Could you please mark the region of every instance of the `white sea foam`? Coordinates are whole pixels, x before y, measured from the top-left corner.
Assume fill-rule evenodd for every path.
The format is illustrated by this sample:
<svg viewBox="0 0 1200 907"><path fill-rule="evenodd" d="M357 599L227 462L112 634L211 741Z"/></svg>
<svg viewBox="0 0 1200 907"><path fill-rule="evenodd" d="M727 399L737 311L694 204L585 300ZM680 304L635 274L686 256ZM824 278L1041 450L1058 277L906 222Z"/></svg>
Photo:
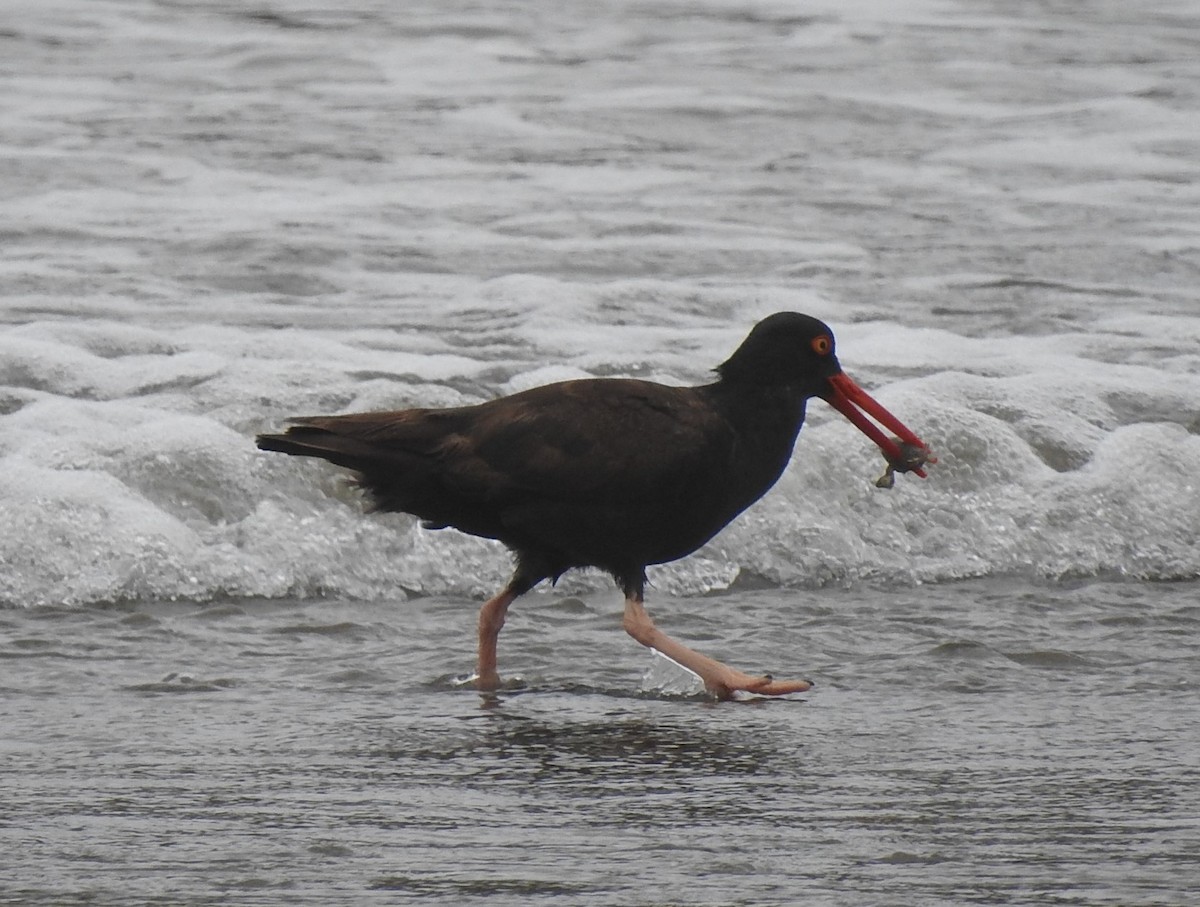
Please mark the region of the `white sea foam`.
<svg viewBox="0 0 1200 907"><path fill-rule="evenodd" d="M8 405L3 439L5 599L10 602L327 595L382 597L429 592L480 593L504 579L508 560L499 546L448 532L425 532L403 516L366 516L333 467L259 453L250 436L295 412L467 403L552 380L591 374L644 373L671 383L697 382L739 339L745 325L715 327L708 316L681 317L676 328L604 325L602 304L623 291L617 285L552 286L572 298L565 317L549 318L538 301L541 279L503 281L508 314L493 313L472 331L487 358L432 353L429 333L250 330L168 334L110 323L89 331L72 322L42 323L9 334ZM878 321L847 325L840 338L843 364L931 444L940 457L927 480L904 476L891 492L872 487L882 465L872 446L837 414L814 401L790 471L770 495L693 559L652 572L656 585L680 592L720 588L749 573L783 584L811 585L873 578L913 582L1013 571L1052 576L1125 573L1158 578L1196 576L1200 569L1195 543L1200 526L1200 448L1191 401L1200 399L1200 377L1188 366L1177 372L1161 346L1153 366L1135 362L1156 318L1140 332L976 339ZM662 310L631 305L631 320L659 321ZM464 343L464 323L447 318L443 333ZM507 344L489 334L499 320L507 324ZM1190 357L1193 339L1185 333L1176 352ZM517 314L522 288L532 301ZM645 286L626 287L632 300Z"/></svg>
<svg viewBox="0 0 1200 907"><path fill-rule="evenodd" d="M0 600L11 606L163 598L482 594L505 580L509 556L495 543L420 529L404 515L366 516L334 468L256 451L251 438L293 414L466 404L567 377L634 375L673 384L705 382L757 318L777 310L810 311L835 325L843 365L937 450L927 481L903 475L891 492L872 486L883 465L872 445L826 405L814 401L791 468L770 495L694 557L652 571L657 587L686 593L720 589L752 576L783 585L933 581L1011 571L1051 577L1126 574L1160 579L1200 577L1200 307L1194 289L1200 237L1193 223L1200 129L1188 103L1196 64L1179 53L1171 12L1058 22L1079 60L1064 61L1052 31L1014 11L979 18L968 4L827 4L797 19L788 5L704 3L690 16L651 3L615 16L563 8L535 22L497 14L483 22L437 8L340 16L279 4L290 29L230 6L164 6L151 22L120 6L83 7L67 1L39 8L6 36L3 257L0 261ZM584 587L608 582L586 573L563 581Z"/></svg>

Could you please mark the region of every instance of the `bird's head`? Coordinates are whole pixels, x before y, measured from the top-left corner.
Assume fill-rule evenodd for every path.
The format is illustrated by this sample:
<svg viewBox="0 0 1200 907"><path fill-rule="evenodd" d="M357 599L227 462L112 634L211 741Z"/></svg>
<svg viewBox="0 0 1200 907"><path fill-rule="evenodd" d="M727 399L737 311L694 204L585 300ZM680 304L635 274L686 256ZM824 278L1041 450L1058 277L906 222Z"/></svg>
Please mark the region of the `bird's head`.
<svg viewBox="0 0 1200 907"><path fill-rule="evenodd" d="M819 397L841 412L880 448L888 462L890 471L913 472L923 478L927 475L922 466L936 461L920 438L844 373L836 356L836 343L832 330L816 317L781 311L758 322L740 346L717 370L723 382L742 385L783 385L798 389L807 397ZM890 438L879 425L895 433Z"/></svg>

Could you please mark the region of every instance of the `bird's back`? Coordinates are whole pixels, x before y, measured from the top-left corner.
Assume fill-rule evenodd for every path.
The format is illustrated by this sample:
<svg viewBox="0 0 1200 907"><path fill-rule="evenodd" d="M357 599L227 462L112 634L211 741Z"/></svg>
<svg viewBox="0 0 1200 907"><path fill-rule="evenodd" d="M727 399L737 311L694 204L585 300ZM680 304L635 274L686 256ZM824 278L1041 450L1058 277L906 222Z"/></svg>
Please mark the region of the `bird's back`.
<svg viewBox="0 0 1200 907"><path fill-rule="evenodd" d="M798 422L771 453L751 450L757 439L743 437L707 388L678 388L630 379L585 379L544 386L479 405L448 409L424 409L299 419L285 434L259 436L260 448L320 457L355 471L377 509L412 513L432 526L452 526L468 533L501 540L519 552L536 553L553 575L575 566L594 565L617 572L683 557L704 543L772 484L790 453ZM746 457L772 458L761 488L745 488Z"/></svg>

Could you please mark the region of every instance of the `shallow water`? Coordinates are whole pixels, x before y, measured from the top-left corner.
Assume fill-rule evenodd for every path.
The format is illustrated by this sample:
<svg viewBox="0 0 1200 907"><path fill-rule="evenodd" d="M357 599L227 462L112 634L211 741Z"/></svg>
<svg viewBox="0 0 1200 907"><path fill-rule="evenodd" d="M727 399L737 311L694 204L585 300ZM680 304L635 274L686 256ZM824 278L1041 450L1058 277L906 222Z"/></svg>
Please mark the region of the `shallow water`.
<svg viewBox="0 0 1200 907"><path fill-rule="evenodd" d="M54 0L0 13L0 766L0 903L1120 904L1191 904L1200 839L1195 711L1200 590L1200 235L1194 222L1200 176L1200 12L1195 3L695 2L313 4ZM931 477L876 490L881 460L835 412L814 403L790 469L768 496L695 556L651 571L650 611L664 628L746 669L813 677L812 693L776 703L706 703L691 678L626 639L609 579L583 572L518 603L500 645L514 688L484 700L455 684L471 667L475 603L505 580L510 559L495 545L363 510L334 469L257 452L251 437L293 414L468 403L570 376L634 375L672 383L702 383L761 315L804 310L833 324L846 369L938 451Z"/></svg>
<svg viewBox="0 0 1200 907"><path fill-rule="evenodd" d="M204 608L152 604L11 612L4 619L5 801L0 829L9 903L561 903L582 904L991 903L1184 904L1190 896L1200 838L1200 762L1195 717L1200 661L1200 612L1193 587L1098 582L1049 587L987 580L900 592L867 590L815 594L760 590L656 602L660 623L742 665L811 674L815 690L781 701L706 703L692 677L644 651L620 632L618 595L534 595L515 610L501 653L515 688L487 698L455 686L446 664L469 672L472 609L445 599L365 604L253 602Z"/></svg>

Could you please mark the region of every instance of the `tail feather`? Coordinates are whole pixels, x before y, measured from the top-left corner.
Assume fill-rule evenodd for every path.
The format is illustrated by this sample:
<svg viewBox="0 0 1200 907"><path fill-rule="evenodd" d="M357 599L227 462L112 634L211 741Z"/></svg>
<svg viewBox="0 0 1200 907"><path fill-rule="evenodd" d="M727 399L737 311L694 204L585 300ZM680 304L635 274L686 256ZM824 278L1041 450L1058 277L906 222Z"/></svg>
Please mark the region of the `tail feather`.
<svg viewBox="0 0 1200 907"><path fill-rule="evenodd" d="M465 410L416 410L395 412L303 417L290 420L293 424L284 432L260 434L255 440L260 449L298 456L319 458L354 472L354 484L364 491L373 510L409 512L435 527L454 525L478 535L496 537L500 529L469 492L464 498L463 486L470 486L472 459L463 455L471 447L461 442Z"/></svg>
<svg viewBox="0 0 1200 907"><path fill-rule="evenodd" d="M395 432L391 444L382 443L378 437L370 438L373 424L351 419L338 421L336 417L318 417L310 421L299 421L284 432L259 434L255 444L262 450L322 459L353 471L353 483L364 492L371 510L408 512L424 520L429 528L441 528L454 524L456 509L446 501L446 490L437 475L434 458L415 453L395 443ZM369 437L354 436L363 434L364 426ZM323 424L315 424L319 418Z"/></svg>
<svg viewBox="0 0 1200 907"><path fill-rule="evenodd" d="M305 424L291 426L286 432L279 434L261 434L256 437L256 444L262 450L280 452L291 455L321 458L337 465L357 471L368 470L380 462L381 452L377 446L318 427Z"/></svg>

